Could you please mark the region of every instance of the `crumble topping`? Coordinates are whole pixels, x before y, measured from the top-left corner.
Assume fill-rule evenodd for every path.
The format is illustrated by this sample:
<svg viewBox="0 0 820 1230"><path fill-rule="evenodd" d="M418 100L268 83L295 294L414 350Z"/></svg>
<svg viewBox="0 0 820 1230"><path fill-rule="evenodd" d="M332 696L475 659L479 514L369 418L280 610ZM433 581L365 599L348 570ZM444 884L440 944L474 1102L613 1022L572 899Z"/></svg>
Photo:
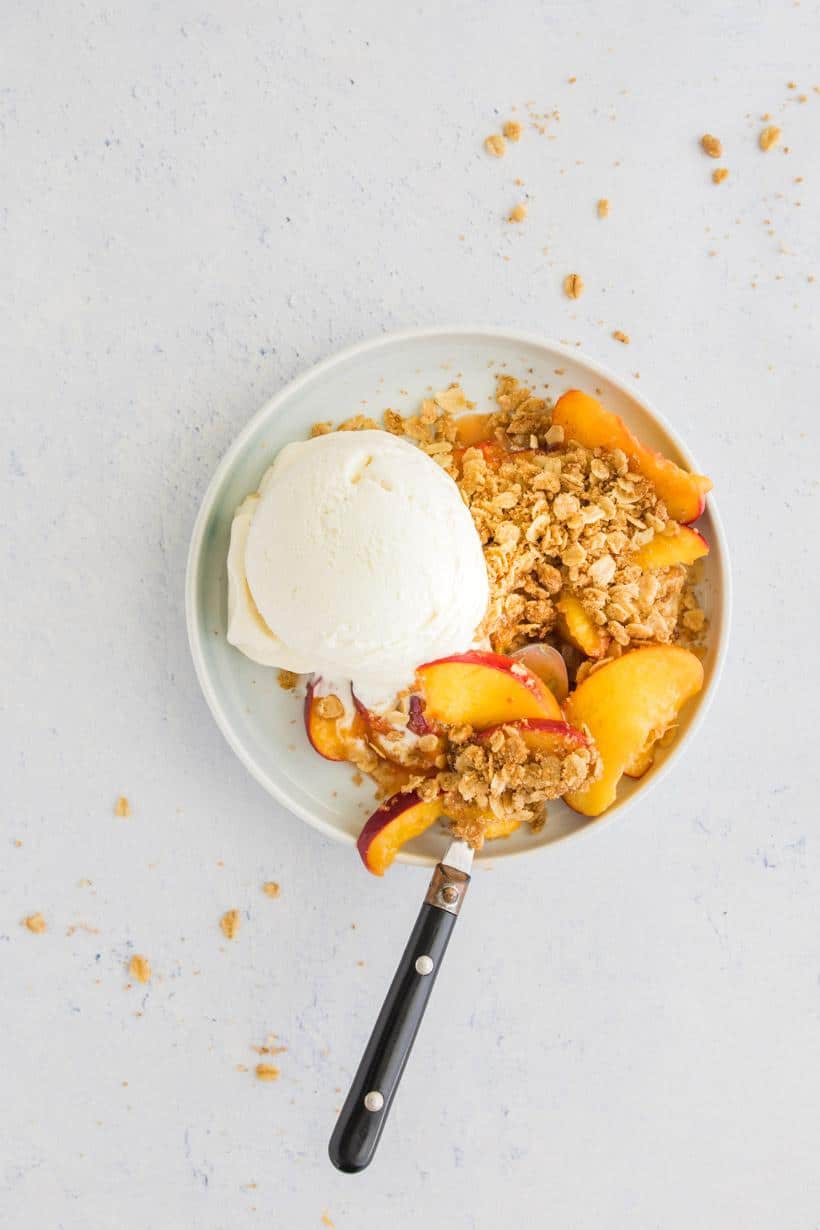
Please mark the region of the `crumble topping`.
<svg viewBox="0 0 820 1230"><path fill-rule="evenodd" d="M502 157L506 150L506 145L503 137L498 134L491 134L485 139L484 146L486 151L492 156L498 158Z"/></svg>
<svg viewBox="0 0 820 1230"><path fill-rule="evenodd" d="M278 673L277 677L279 685L283 690L290 691L294 690L298 686L299 676L290 670L281 669Z"/></svg>
<svg viewBox="0 0 820 1230"><path fill-rule="evenodd" d="M779 143L781 136L781 130L778 126L771 125L762 130L759 136L759 145L762 151L767 151L774 146Z"/></svg>
<svg viewBox="0 0 820 1230"><path fill-rule="evenodd" d="M282 892L280 886L277 882L269 881L262 884L262 890L269 898L278 898Z"/></svg>
<svg viewBox="0 0 820 1230"><path fill-rule="evenodd" d="M267 1082L274 1081L280 1076L280 1069L271 1063L261 1062L256 1065L255 1071L256 1076L259 1080Z"/></svg>
<svg viewBox="0 0 820 1230"><path fill-rule="evenodd" d="M526 204L522 203L518 203L513 208L508 216L508 221L512 223L518 223L525 220L528 212Z"/></svg>
<svg viewBox="0 0 820 1230"><path fill-rule="evenodd" d="M26 917L22 923L29 931L35 934L44 934L47 930L47 924L44 916L40 911Z"/></svg>
<svg viewBox="0 0 820 1230"><path fill-rule="evenodd" d="M722 153L722 143L718 138L711 134L706 133L701 137L701 145L705 153L712 158L719 158Z"/></svg>
<svg viewBox="0 0 820 1230"><path fill-rule="evenodd" d="M729 177L729 168L721 167L715 169L712 173L712 180L715 184L719 184Z"/></svg>
<svg viewBox="0 0 820 1230"><path fill-rule="evenodd" d="M144 984L148 983L151 977L151 968L149 959L142 955L135 954L131 958L128 967L128 972L130 976L140 983Z"/></svg>
<svg viewBox="0 0 820 1230"><path fill-rule="evenodd" d="M518 142L521 138L523 132L523 128L520 122L516 120L507 120L503 127L503 136L508 140L514 142Z"/></svg>
<svg viewBox="0 0 820 1230"><path fill-rule="evenodd" d="M220 927L225 938L232 941L237 936L241 921L240 911L237 909L233 909L224 913L220 920Z"/></svg>

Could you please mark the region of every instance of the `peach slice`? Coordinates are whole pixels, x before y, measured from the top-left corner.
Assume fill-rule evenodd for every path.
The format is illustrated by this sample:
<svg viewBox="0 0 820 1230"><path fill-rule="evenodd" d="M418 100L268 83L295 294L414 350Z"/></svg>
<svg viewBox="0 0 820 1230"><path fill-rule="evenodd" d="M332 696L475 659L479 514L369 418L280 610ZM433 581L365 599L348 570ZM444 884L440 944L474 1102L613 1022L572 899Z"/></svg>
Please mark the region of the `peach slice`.
<svg viewBox="0 0 820 1230"><path fill-rule="evenodd" d="M319 712L317 703L320 698L315 693L319 680L311 680L307 686L304 705L304 724L309 741L317 752L324 758L335 761L346 760L346 744L339 727L339 719L324 718Z"/></svg>
<svg viewBox="0 0 820 1230"><path fill-rule="evenodd" d="M510 657L483 651L471 651L467 653L427 663L419 668L418 675L425 697L425 710L428 718L450 725L468 725L480 729L523 718L561 718L561 712L557 701L546 685L526 668Z"/></svg>
<svg viewBox="0 0 820 1230"><path fill-rule="evenodd" d="M706 494L713 486L706 476L689 473L669 459L642 444L627 427L620 417L604 409L600 402L579 390L573 389L561 395L553 411L553 425L564 427L566 441L572 440L588 448L600 447L608 451L619 449L625 453L632 465L652 483L673 518L683 523L691 523L704 511Z"/></svg>
<svg viewBox="0 0 820 1230"><path fill-rule="evenodd" d="M459 416L456 420L456 437L459 444L464 447L474 447L491 439L491 430L489 424L491 415L482 413L469 413Z"/></svg>
<svg viewBox="0 0 820 1230"><path fill-rule="evenodd" d="M653 766L655 758L654 743L654 739L649 745L634 756L630 763L625 766L624 770L624 774L629 777L635 779L640 779Z"/></svg>
<svg viewBox="0 0 820 1230"><path fill-rule="evenodd" d="M374 874L381 876L393 862L398 851L404 844L425 831L437 820L441 813L441 802L437 799L424 803L415 791L393 795L383 803L366 822L357 841L357 848L366 868Z"/></svg>
<svg viewBox="0 0 820 1230"><path fill-rule="evenodd" d="M485 841L507 838L520 827L520 821L512 819L501 819L494 817L487 821L483 833Z"/></svg>
<svg viewBox="0 0 820 1230"><path fill-rule="evenodd" d="M577 597L570 593L561 593L555 604L559 615L558 624L561 635L589 658L598 659L604 655L608 647L610 638L607 633L594 622Z"/></svg>
<svg viewBox="0 0 820 1230"><path fill-rule="evenodd" d="M603 760L603 776L584 790L567 794L564 799L575 811L593 817L601 814L615 801L618 783L627 766L635 766L636 758L652 743L656 732L665 731L675 720L683 704L700 690L703 684L703 668L698 658L691 652L678 646L659 645L632 650L590 674L569 697L565 706L566 718L575 725L588 727Z"/></svg>
<svg viewBox="0 0 820 1230"><path fill-rule="evenodd" d="M679 563L689 565L708 554L710 549L707 541L699 531L688 526L670 522L665 531L656 535L635 553L632 561L645 569L665 568Z"/></svg>

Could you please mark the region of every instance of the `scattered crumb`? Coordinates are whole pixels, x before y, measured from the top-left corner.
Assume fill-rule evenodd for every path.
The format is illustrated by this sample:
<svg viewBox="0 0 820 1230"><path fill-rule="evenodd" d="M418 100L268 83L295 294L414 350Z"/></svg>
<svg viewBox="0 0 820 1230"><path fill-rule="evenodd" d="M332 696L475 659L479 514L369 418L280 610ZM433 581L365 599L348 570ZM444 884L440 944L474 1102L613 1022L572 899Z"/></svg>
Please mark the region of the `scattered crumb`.
<svg viewBox="0 0 820 1230"><path fill-rule="evenodd" d="M722 143L718 138L711 134L707 133L701 137L701 145L705 153L710 157L715 158L719 158L722 153Z"/></svg>
<svg viewBox="0 0 820 1230"><path fill-rule="evenodd" d="M572 299L578 299L584 291L584 282L582 277L576 273L570 273L564 280L563 287L565 295Z"/></svg>
<svg viewBox="0 0 820 1230"><path fill-rule="evenodd" d="M118 817L130 817L131 813L131 808L129 800L126 796L119 796L115 804L114 811L114 815Z"/></svg>
<svg viewBox="0 0 820 1230"><path fill-rule="evenodd" d="M231 941L235 938L239 930L241 918L240 913L238 909L233 909L224 913L220 920L220 927L225 937Z"/></svg>
<svg viewBox="0 0 820 1230"><path fill-rule="evenodd" d="M807 103L808 99L808 95L802 92L798 97L798 101L801 103Z"/></svg>
<svg viewBox="0 0 820 1230"><path fill-rule="evenodd" d="M572 76L568 78L568 83L570 84L574 84L578 81L576 76Z"/></svg>
<svg viewBox="0 0 820 1230"><path fill-rule="evenodd" d="M321 1217L321 1224L329 1230L335 1230L335 1224L329 1215L327 1210L324 1210Z"/></svg>
<svg viewBox="0 0 820 1230"><path fill-rule="evenodd" d="M527 206L523 203L517 203L511 211L508 217L508 221L512 223L522 222L527 216Z"/></svg>
<svg viewBox="0 0 820 1230"><path fill-rule="evenodd" d="M99 928L94 927L82 922L74 924L68 926L66 930L66 936L69 937L73 936L78 930L89 934L95 935L100 933Z"/></svg>
<svg viewBox="0 0 820 1230"><path fill-rule="evenodd" d="M614 339L623 344L630 344L631 339L628 334L620 330L615 330L612 335Z"/></svg>
<svg viewBox="0 0 820 1230"><path fill-rule="evenodd" d="M358 787L362 785L364 781L363 775L357 770L353 775L352 780L354 785Z"/></svg>
<svg viewBox="0 0 820 1230"><path fill-rule="evenodd" d="M238 1062L235 1066L235 1070L241 1072L247 1072L248 1070L247 1065Z"/></svg>
<svg viewBox="0 0 820 1230"><path fill-rule="evenodd" d="M729 177L729 169L724 167L718 167L712 173L712 180L715 184L719 184Z"/></svg>
<svg viewBox="0 0 820 1230"><path fill-rule="evenodd" d="M597 205L597 213L599 218L605 218L609 216L610 210L610 203L608 198L599 198Z"/></svg>
<svg viewBox="0 0 820 1230"><path fill-rule="evenodd" d="M506 149L506 144L503 137L498 134L492 134L485 139L484 146L485 150L492 156L498 158L502 157L505 153Z"/></svg>
<svg viewBox="0 0 820 1230"><path fill-rule="evenodd" d="M516 120L508 120L503 127L503 136L508 140L514 142L518 142L522 135L523 129L521 123Z"/></svg>
<svg viewBox="0 0 820 1230"><path fill-rule="evenodd" d="M279 1068L272 1064L261 1062L255 1066L255 1073L258 1079L262 1081L274 1081L279 1078L280 1072Z"/></svg>
<svg viewBox="0 0 820 1230"><path fill-rule="evenodd" d="M294 690L298 683L299 676L295 673L291 671L283 669L279 671L277 676L279 685L283 690L290 691Z"/></svg>
<svg viewBox="0 0 820 1230"><path fill-rule="evenodd" d="M279 897L281 891L280 886L277 882L270 881L263 883L262 890L268 897L275 898Z"/></svg>
<svg viewBox="0 0 820 1230"><path fill-rule="evenodd" d="M793 81L789 81L787 84L787 88L790 89L796 89L797 87L797 83Z"/></svg>
<svg viewBox="0 0 820 1230"><path fill-rule="evenodd" d="M23 841L19 839L15 839L13 843L15 848L21 848L23 845Z"/></svg>
<svg viewBox="0 0 820 1230"><path fill-rule="evenodd" d="M762 130L759 136L759 145L762 151L767 151L780 141L781 131L779 127L771 125Z"/></svg>
<svg viewBox="0 0 820 1230"><path fill-rule="evenodd" d="M358 968L359 967L364 967L365 965L365 961L363 960L357 960L356 964Z"/></svg>
<svg viewBox="0 0 820 1230"><path fill-rule="evenodd" d="M137 981L144 984L149 982L151 975L151 968L149 959L142 955L136 954L131 957L128 967L128 974Z"/></svg>
<svg viewBox="0 0 820 1230"><path fill-rule="evenodd" d="M324 420L313 424L310 431L310 437L313 438L332 432L333 428L332 420Z"/></svg>
<svg viewBox="0 0 820 1230"><path fill-rule="evenodd" d="M21 923L31 932L37 934L41 934L47 932L47 924L42 912L37 912L26 917Z"/></svg>

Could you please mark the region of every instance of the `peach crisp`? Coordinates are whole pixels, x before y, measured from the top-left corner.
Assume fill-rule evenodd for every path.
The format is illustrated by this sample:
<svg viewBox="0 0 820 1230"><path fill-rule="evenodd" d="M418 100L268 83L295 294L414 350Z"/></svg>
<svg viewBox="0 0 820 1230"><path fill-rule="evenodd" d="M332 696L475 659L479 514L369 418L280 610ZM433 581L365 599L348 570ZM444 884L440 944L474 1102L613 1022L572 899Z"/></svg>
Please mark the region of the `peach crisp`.
<svg viewBox="0 0 820 1230"><path fill-rule="evenodd" d="M535 832L546 823L548 801L560 798L584 816L598 817L615 801L621 776L639 777L651 767L657 746L668 742L684 705L703 685L697 641L707 623L695 597L693 569L710 548L692 522L702 513L711 483L642 444L619 418L586 392L569 389L553 405L510 376L498 377L494 410L479 416L457 384L425 401L412 417L386 410L382 425L362 415L339 425L338 430L385 430L417 445L453 480L480 537L489 583L489 603L472 645L446 658L418 664L414 683L385 708L370 711L350 688L311 678L305 697L305 728L315 749L327 759L348 761L374 779L383 802L363 828L357 848L370 871L382 875L402 845L444 818L452 834L478 848L528 825Z"/></svg>

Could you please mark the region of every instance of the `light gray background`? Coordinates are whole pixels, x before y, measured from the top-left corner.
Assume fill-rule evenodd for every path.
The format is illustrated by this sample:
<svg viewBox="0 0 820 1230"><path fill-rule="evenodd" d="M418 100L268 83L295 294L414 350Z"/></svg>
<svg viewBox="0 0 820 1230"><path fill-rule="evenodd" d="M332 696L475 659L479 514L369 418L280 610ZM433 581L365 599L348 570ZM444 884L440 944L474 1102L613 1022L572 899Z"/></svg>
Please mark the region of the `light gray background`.
<svg viewBox="0 0 820 1230"><path fill-rule="evenodd" d="M820 112L820 20L814 3L423 3L6 3L0 17L2 312L2 883L0 887L0 1220L5 1228L321 1228L323 1211L339 1230L426 1225L486 1230L501 1225L814 1230L820 1223L818 1030L820 1007L817 685L818 355ZM187 655L181 597L187 539L208 475L234 435L267 396L329 351L387 328L440 322L493 322L570 340L639 383L689 442L715 479L734 554L737 612L729 668L710 717L681 770L626 821L598 836L478 876L374 1168L362 1177L337 1176L324 1155L335 1113L416 910L426 873L399 866L382 882L367 878L351 854L282 813L240 768L205 711ZM561 113L551 140L530 130L500 163L483 155L482 138L525 101ZM235 1070L271 1030L287 1048L276 1085ZM716 188L696 139L707 129L722 136L730 180ZM148 990L126 987L131 952L148 953L156 972ZM755 144L764 111L783 127L784 147L763 156ZM229 906L243 911L240 939L226 945L216 923ZM588 285L577 304L562 297L561 280L577 270ZM523 191L531 214L518 229L503 220ZM40 908L49 933L34 937L19 921ZM111 815L119 792L134 804L129 821ZM268 877L283 885L278 902L259 891ZM606 223L594 214L599 195L613 203Z"/></svg>

